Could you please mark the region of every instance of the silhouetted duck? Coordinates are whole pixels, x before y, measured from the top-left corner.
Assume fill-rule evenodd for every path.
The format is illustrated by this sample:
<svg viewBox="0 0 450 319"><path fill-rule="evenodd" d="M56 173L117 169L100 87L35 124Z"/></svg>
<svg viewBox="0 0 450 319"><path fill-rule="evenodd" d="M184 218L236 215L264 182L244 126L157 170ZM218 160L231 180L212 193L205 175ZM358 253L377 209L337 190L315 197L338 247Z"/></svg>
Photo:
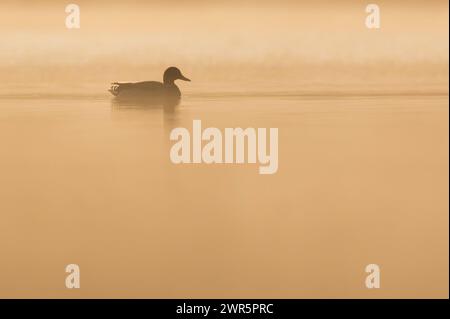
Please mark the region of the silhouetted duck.
<svg viewBox="0 0 450 319"><path fill-rule="evenodd" d="M159 101L161 102L179 100L181 96L181 93L174 80L190 81L191 80L182 75L181 71L175 67L169 67L164 73L163 78L163 82L152 81L148 81L133 83L121 83L117 82L111 83L111 86L109 90L114 96L129 99L148 99L152 101Z"/></svg>

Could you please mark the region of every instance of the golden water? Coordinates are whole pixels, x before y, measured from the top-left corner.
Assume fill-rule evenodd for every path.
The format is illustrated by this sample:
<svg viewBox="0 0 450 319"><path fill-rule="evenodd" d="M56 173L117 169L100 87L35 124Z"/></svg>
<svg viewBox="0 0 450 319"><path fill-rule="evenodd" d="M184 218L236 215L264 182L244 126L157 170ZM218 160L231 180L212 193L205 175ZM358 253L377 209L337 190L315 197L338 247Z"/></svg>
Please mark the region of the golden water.
<svg viewBox="0 0 450 319"><path fill-rule="evenodd" d="M0 297L136 297L143 298L280 297L285 298L342 297L448 297L449 172L448 43L448 1L410 1L406 9L400 1L382 1L382 29L369 31L364 25L366 2L354 0L337 5L324 1L262 1L244 6L233 0L213 4L194 0L183 6L159 1L123 5L116 1L81 2L81 30L64 29L64 4L51 1L16 2L4 0L0 5L0 225ZM169 158L169 132L176 127L191 128L193 119L201 119L203 127L279 128L279 169L275 175L258 175L258 165L173 165ZM106 90L110 81L160 80L166 66L177 65L192 82L179 84L184 98L176 110L114 104ZM381 289L366 289L364 267L372 262L381 266ZM65 289L65 265L77 263L81 270L81 289Z"/></svg>
<svg viewBox="0 0 450 319"><path fill-rule="evenodd" d="M448 288L448 96L416 96L286 97L224 96L212 97L188 96L174 112L153 109L111 106L110 97L86 98L13 98L0 100L1 171L0 204L1 297L319 297L445 297ZM273 175L259 175L256 165L173 165L169 159L169 131L174 127L189 127L200 117L205 127L279 127L279 171ZM383 289L376 291L366 290L364 267L370 263L379 263L383 272ZM70 291L64 288L64 267L70 263L80 264L82 274L81 291Z"/></svg>

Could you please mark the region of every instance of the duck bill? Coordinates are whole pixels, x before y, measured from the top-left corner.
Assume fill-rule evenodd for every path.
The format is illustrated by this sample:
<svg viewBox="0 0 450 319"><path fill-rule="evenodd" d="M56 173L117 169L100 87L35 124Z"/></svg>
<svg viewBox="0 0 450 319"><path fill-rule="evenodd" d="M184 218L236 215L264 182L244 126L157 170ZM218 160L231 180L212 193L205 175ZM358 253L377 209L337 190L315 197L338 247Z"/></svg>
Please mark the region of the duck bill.
<svg viewBox="0 0 450 319"><path fill-rule="evenodd" d="M190 81L188 82L192 81L190 79L185 77L186 76L181 75L179 79L185 81Z"/></svg>

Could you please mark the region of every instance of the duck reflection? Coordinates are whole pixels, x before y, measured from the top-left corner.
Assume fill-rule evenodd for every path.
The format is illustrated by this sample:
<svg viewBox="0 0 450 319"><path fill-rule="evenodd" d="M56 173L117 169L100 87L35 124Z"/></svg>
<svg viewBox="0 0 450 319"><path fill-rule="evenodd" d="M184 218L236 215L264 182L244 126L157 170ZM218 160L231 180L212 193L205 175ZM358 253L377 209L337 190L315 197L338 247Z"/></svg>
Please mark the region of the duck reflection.
<svg viewBox="0 0 450 319"><path fill-rule="evenodd" d="M111 100L111 106L112 110L124 110L141 109L139 110L161 109L165 112L174 112L176 108L180 103L180 98L156 97L116 97Z"/></svg>

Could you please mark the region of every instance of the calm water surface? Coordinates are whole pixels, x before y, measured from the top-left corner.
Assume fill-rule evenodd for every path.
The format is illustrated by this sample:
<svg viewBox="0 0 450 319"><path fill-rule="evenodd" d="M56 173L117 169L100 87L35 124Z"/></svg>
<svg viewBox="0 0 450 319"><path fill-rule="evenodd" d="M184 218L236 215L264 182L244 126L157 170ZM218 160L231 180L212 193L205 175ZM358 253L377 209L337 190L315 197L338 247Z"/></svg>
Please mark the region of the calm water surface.
<svg viewBox="0 0 450 319"><path fill-rule="evenodd" d="M187 94L179 107L172 111L135 105L115 105L107 95L15 95L0 97L0 256L0 297L210 297L448 297L448 95L311 95L276 93L241 94L204 92ZM192 119L201 119L203 127L279 127L279 171L273 175L259 175L256 164L234 165L173 165L169 158L169 132L176 127L192 128ZM364 266L371 263L381 265L383 290L366 290ZM71 291L64 288L65 266L70 263L81 265L81 290Z"/></svg>

